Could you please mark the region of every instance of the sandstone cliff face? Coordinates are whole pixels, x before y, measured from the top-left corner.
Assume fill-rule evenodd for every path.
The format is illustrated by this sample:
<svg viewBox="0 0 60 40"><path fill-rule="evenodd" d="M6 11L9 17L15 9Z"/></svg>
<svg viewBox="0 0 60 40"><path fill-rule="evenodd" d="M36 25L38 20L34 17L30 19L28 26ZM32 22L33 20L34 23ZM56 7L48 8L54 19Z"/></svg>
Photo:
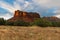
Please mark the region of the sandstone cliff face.
<svg viewBox="0 0 60 40"><path fill-rule="evenodd" d="M14 16L10 19L7 21L12 21L21 20L27 22L33 22L35 18L40 18L40 15L39 14L35 12L36 13L32 12L25 12L17 10L16 12L15 10Z"/></svg>

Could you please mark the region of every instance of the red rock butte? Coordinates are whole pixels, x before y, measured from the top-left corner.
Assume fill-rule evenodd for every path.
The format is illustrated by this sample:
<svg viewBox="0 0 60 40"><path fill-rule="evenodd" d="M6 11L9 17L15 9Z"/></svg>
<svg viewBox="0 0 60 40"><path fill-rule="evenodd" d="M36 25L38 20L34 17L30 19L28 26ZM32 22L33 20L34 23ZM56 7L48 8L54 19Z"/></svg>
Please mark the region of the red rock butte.
<svg viewBox="0 0 60 40"><path fill-rule="evenodd" d="M8 20L9 21L13 21L13 22L17 20L21 20L27 22L33 22L36 18L40 18L40 17L39 13L33 12L26 12L18 10L16 10L13 17Z"/></svg>

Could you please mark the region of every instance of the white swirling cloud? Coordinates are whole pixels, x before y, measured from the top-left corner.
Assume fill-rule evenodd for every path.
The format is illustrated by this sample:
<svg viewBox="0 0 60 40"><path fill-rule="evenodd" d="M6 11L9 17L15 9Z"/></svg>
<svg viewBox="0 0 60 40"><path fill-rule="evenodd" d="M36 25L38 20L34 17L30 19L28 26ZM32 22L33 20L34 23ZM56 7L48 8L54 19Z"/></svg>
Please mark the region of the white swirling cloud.
<svg viewBox="0 0 60 40"><path fill-rule="evenodd" d="M12 13L14 13L15 10L17 10L30 11L39 12L40 14L44 14L47 13L47 10L49 14L49 12L51 13L55 12L54 13L56 14L53 16L59 17L60 17L60 16L57 15L60 15L60 0L29 0L31 1L27 0L16 0L12 3L14 4L12 5L2 0L0 2L0 7L5 9ZM51 12L50 11L49 9L52 8L50 9L54 11ZM52 9L56 8L58 9L54 10ZM44 13L44 12L45 12L46 13ZM7 17L6 16L6 18L7 18Z"/></svg>

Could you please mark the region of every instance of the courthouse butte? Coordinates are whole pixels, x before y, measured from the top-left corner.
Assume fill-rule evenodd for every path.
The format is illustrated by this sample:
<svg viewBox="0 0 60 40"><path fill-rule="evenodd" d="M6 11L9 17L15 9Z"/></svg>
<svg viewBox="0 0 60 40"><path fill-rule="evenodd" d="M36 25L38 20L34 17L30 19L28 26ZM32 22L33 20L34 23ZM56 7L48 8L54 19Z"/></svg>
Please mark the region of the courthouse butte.
<svg viewBox="0 0 60 40"><path fill-rule="evenodd" d="M26 22L33 22L36 18L40 18L40 15L38 13L34 12L28 12L17 10L16 10L13 17L8 20L8 21L12 21L10 22L14 21L13 22L17 20L19 21L20 20Z"/></svg>

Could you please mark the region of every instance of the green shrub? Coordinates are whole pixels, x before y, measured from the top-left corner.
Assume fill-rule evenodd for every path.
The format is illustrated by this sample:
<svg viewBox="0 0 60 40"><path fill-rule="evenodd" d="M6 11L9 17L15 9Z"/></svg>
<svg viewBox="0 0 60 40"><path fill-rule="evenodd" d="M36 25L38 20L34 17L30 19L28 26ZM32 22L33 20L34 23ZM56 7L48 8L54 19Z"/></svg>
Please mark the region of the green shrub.
<svg viewBox="0 0 60 40"><path fill-rule="evenodd" d="M16 26L29 26L29 23L28 22L20 21L15 21L14 24Z"/></svg>
<svg viewBox="0 0 60 40"><path fill-rule="evenodd" d="M52 22L52 26L55 27L60 27L60 22Z"/></svg>
<svg viewBox="0 0 60 40"><path fill-rule="evenodd" d="M13 26L14 24L14 22L6 21L5 25L9 25Z"/></svg>
<svg viewBox="0 0 60 40"><path fill-rule="evenodd" d="M46 20L42 19L38 19L36 20L35 20L33 24L39 26L43 27L52 26L52 23Z"/></svg>
<svg viewBox="0 0 60 40"><path fill-rule="evenodd" d="M5 22L4 18L0 18L0 25L4 25L5 23Z"/></svg>

